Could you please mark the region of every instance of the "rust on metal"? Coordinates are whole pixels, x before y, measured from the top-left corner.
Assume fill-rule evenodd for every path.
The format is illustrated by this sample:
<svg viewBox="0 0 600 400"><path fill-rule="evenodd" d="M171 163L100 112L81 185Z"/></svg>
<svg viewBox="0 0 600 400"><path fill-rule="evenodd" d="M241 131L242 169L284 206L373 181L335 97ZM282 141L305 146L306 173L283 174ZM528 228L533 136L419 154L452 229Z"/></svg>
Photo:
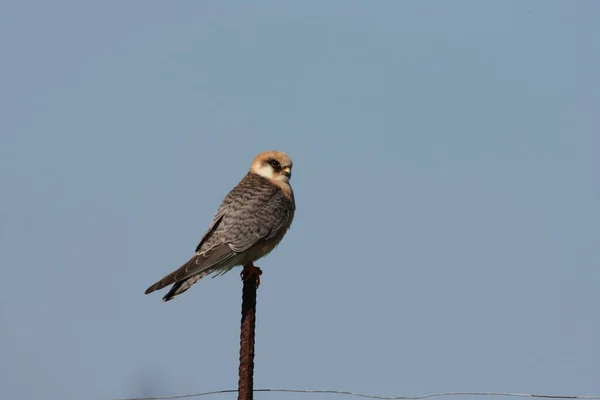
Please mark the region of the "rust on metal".
<svg viewBox="0 0 600 400"><path fill-rule="evenodd" d="M243 283L241 328L240 339L239 379L238 390L238 400L253 400L253 380L254 366L255 344L256 303L256 298L257 288L260 283L260 276L263 272L251 263L245 265L241 274Z"/></svg>

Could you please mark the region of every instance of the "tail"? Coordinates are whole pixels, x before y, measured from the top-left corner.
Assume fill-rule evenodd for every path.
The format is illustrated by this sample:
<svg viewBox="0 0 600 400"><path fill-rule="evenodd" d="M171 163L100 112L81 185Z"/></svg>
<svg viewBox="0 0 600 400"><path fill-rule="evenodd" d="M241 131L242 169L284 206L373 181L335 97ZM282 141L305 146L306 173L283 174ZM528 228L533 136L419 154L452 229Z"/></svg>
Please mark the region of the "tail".
<svg viewBox="0 0 600 400"><path fill-rule="evenodd" d="M145 294L149 294L173 284L173 285L169 292L163 297L163 301L168 301L187 290L194 284L204 277L208 275L214 271L214 266L210 266L203 268L197 263L199 255L193 257L179 268L166 276L146 289Z"/></svg>
<svg viewBox="0 0 600 400"><path fill-rule="evenodd" d="M174 284L166 295L162 299L164 303L183 293L186 291L194 284L204 277L210 274L213 271L204 271L200 273L183 280L179 281ZM147 294L153 291L150 287L146 292Z"/></svg>

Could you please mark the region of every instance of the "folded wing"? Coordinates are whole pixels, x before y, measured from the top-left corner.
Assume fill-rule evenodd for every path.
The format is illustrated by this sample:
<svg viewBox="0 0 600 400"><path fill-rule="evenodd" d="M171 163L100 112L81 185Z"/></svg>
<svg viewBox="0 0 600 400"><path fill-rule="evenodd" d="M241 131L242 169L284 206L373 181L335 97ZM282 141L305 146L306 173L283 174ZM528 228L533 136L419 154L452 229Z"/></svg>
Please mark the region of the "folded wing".
<svg viewBox="0 0 600 400"><path fill-rule="evenodd" d="M221 269L227 270L234 266L239 254L244 252L263 240L268 240L276 236L286 226L293 213L293 202L285 196L279 188L272 184L265 178L249 173L225 198L220 206L210 227L197 246L196 253L189 261L148 288L145 293L148 294L154 291L179 282L188 281L172 289L170 293L180 294L202 277Z"/></svg>

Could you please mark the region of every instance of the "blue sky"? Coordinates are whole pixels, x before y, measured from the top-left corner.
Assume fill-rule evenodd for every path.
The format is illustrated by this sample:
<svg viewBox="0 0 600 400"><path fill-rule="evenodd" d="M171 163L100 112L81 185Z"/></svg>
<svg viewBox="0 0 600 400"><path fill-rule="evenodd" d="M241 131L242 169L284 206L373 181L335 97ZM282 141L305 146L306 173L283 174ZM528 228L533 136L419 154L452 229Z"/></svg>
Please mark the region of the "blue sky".
<svg viewBox="0 0 600 400"><path fill-rule="evenodd" d="M224 195L243 177L253 157L262 150L283 149L294 159L293 183L298 209L293 227L277 250L257 264L264 270L258 299L255 387L341 389L384 395L413 395L442 391L507 391L600 395L600 321L598 289L600 278L600 133L600 3L592 1L424 1L93 2L62 1L36 2L4 1L0 3L0 253L4 285L0 293L0 397L8 399L94 399L149 395L170 395L236 387L241 287L237 270L222 277L204 280L176 300L163 305L160 294L143 295L145 288L189 259ZM311 398L317 396L258 394L258 399Z"/></svg>

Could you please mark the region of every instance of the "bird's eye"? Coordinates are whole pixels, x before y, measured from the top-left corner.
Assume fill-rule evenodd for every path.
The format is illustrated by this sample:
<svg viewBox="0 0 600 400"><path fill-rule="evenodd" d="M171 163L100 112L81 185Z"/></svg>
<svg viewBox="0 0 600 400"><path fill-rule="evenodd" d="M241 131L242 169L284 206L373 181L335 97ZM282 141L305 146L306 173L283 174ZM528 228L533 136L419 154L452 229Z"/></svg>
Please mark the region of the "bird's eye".
<svg viewBox="0 0 600 400"><path fill-rule="evenodd" d="M276 160L272 159L273 160L269 160L269 164L274 168L276 168L276 169L280 167L280 163Z"/></svg>

